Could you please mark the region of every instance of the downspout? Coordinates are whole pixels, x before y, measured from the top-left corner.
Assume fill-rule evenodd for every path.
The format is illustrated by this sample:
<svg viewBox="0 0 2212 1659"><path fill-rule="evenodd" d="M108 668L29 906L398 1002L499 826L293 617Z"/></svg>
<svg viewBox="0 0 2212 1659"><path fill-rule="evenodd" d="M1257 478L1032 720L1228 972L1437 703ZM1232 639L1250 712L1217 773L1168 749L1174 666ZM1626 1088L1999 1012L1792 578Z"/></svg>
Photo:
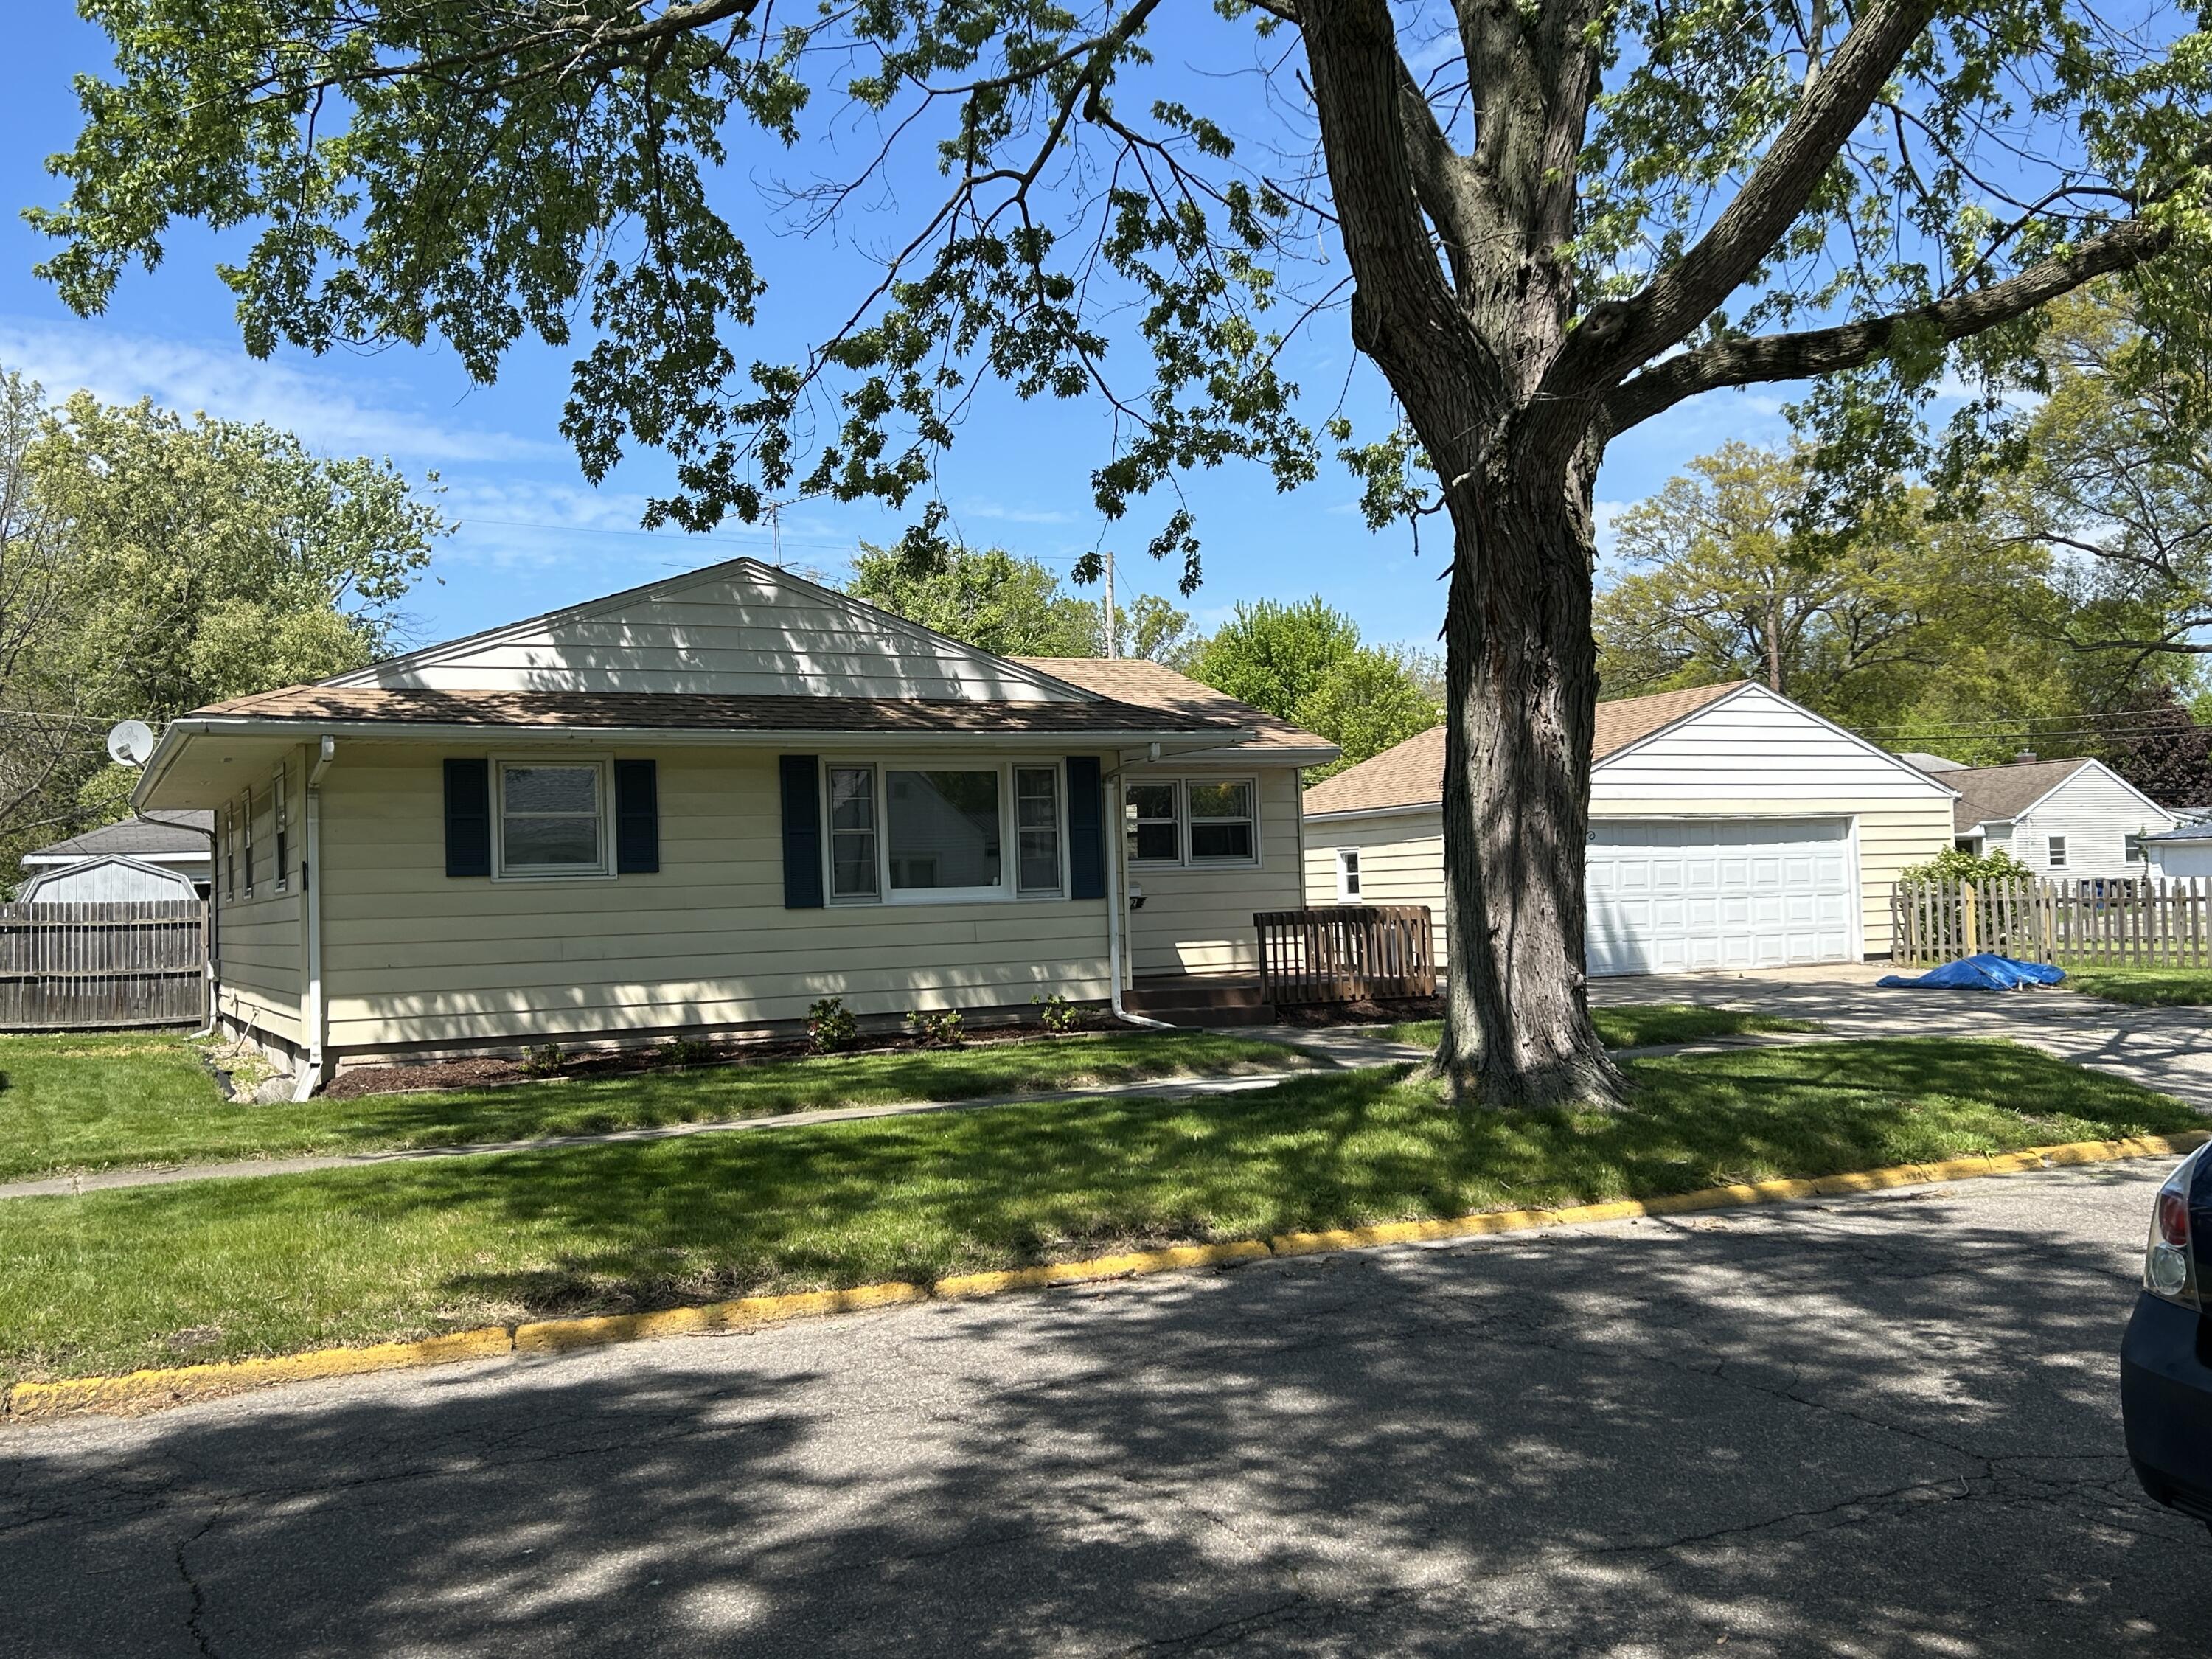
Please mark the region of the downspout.
<svg viewBox="0 0 2212 1659"><path fill-rule="evenodd" d="M303 1102L312 1097L325 1081L325 1018L322 956L319 852L320 783L336 757L336 738L327 734L320 737L319 754L307 776L305 787L303 860L301 865L302 904L306 963L302 1017L308 1050L295 1078L294 1102Z"/></svg>
<svg viewBox="0 0 2212 1659"><path fill-rule="evenodd" d="M1122 978L1124 908L1121 894L1121 866L1126 836L1121 797L1121 769L1118 756L1115 768L1103 775L1102 784L1105 786L1107 817L1104 854L1106 877L1111 1011L1116 1018L1134 1025L1161 1030L1176 1030L1168 1023L1130 1012L1124 1006Z"/></svg>

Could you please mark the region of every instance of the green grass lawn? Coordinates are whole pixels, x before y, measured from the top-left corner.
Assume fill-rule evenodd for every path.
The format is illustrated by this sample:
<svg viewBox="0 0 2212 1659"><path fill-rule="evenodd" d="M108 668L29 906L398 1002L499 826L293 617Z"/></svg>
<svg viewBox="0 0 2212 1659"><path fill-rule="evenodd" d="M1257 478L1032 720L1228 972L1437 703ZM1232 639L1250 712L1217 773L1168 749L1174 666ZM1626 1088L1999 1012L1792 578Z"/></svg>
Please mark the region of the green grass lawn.
<svg viewBox="0 0 2212 1659"><path fill-rule="evenodd" d="M431 1333L523 1317L681 1304L760 1291L845 1285L1086 1255L1135 1242L1263 1237L1283 1231L1681 1191L1729 1181L1823 1173L2071 1139L2194 1127L2202 1120L2178 1102L2008 1043L1893 1040L1632 1061L1635 1105L1618 1114L1496 1114L1453 1109L1395 1068L1323 1073L1255 1093L1183 1103L1126 1098L796 1127L777 1134L689 1138L0 1203L0 1372L16 1377L84 1374Z"/></svg>
<svg viewBox="0 0 2212 1659"><path fill-rule="evenodd" d="M1748 1012L1691 1005L1630 1005L1592 1009L1592 1020L1601 1040L1608 1048L1624 1048L1705 1041L1717 1037L1771 1032L1815 1032L1823 1029L1818 1024ZM1389 1027L1380 1035L1390 1040L1434 1048L1441 1037L1441 1021L1429 1020L1406 1023Z"/></svg>
<svg viewBox="0 0 2212 1659"><path fill-rule="evenodd" d="M451 1091L259 1105L225 1101L191 1046L173 1036L0 1037L0 1178L147 1164L435 1146L914 1100L960 1100L1035 1091L1292 1069L1309 1061L1281 1045L1233 1036L1191 1032L1097 1035L978 1045L965 1049L850 1055Z"/></svg>
<svg viewBox="0 0 2212 1659"><path fill-rule="evenodd" d="M2142 1006L2212 1006L2212 969L2180 968L2127 968L2065 965L2067 976L2062 987L2089 996Z"/></svg>

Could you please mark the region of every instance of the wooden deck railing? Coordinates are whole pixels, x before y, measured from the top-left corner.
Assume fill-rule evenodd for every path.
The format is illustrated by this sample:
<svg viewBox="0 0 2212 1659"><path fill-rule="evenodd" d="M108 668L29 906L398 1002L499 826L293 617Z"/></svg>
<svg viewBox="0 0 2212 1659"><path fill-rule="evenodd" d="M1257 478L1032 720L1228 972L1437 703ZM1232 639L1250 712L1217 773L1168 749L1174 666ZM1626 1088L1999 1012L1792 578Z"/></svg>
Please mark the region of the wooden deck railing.
<svg viewBox="0 0 2212 1659"><path fill-rule="evenodd" d="M1893 889L1893 959L1902 964L1946 962L1983 951L2061 964L2200 967L2212 965L2212 885L2203 878L1948 881L1899 885Z"/></svg>
<svg viewBox="0 0 2212 1659"><path fill-rule="evenodd" d="M0 904L0 1030L56 1030L200 1024L207 1012L208 907L196 901L149 902Z"/></svg>
<svg viewBox="0 0 2212 1659"><path fill-rule="evenodd" d="M1437 974L1431 920L1427 907L1339 907L1256 914L1264 1000L1279 1006L1432 996L1436 993Z"/></svg>

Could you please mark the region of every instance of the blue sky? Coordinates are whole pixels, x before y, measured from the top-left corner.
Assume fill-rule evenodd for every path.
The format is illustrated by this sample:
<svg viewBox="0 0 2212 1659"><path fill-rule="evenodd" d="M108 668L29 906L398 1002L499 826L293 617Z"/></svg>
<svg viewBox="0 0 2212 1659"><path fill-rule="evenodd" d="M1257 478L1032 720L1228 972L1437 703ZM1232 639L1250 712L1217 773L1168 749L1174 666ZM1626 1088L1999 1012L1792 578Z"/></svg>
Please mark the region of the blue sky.
<svg viewBox="0 0 2212 1659"><path fill-rule="evenodd" d="M413 644L453 635L768 545L768 528L732 526L708 538L636 529L643 501L666 477L658 456L634 455L603 488L586 483L557 427L573 351L519 345L494 387L474 386L450 353L439 349L251 358L239 343L228 295L214 274L218 245L192 228L173 235L161 268L125 278L106 316L76 319L31 271L50 247L11 211L0 217L0 366L24 369L55 395L82 385L100 395L288 426L324 451L386 456L414 476L437 471L459 530L407 604L404 633ZM1260 469L1232 465L1188 483L1206 546L1206 585L1187 606L1208 626L1239 599L1325 597L1378 639L1428 645L1442 617L1439 546L1432 532L1419 560L1406 529L1370 534L1357 513L1353 484L1331 464L1315 484L1280 495ZM1105 451L1105 414L1094 404L1027 403L998 390L986 395L939 475L957 528L971 544L998 544L1062 568L1094 546L1121 550L1124 587L1172 592L1174 574L1140 553L1163 508L1104 526L1090 501L1089 473ZM0 106L0 190L11 210L59 199L44 159L72 143L79 124L70 76L108 66L104 36L52 1L22 9L12 33L9 96ZM1601 511L1646 495L1690 459L1730 438L1781 440L1780 392L1723 392L1680 407L1613 445L1600 482ZM774 284L739 359L798 356L791 297L850 290L861 223L831 239L749 237ZM805 502L782 514L784 560L837 579L857 539L889 540L904 521L887 510ZM1344 383L1352 353L1340 314L1295 346L1294 372L1320 417Z"/></svg>

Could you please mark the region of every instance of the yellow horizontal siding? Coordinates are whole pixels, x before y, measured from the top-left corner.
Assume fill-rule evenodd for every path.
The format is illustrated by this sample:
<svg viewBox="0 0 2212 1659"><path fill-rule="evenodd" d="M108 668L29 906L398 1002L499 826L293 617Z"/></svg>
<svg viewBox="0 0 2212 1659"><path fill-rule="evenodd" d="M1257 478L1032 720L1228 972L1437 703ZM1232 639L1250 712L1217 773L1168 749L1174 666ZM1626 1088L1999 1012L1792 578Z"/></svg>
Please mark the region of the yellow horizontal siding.
<svg viewBox="0 0 2212 1659"><path fill-rule="evenodd" d="M1179 973L1257 973L1259 963L1255 913L1300 908L1304 892L1299 856L1299 793L1295 768L1176 767L1171 763L1129 769L1127 781L1134 783L1151 778L1257 778L1259 864L1253 866L1176 866L1133 863L1126 866L1126 878L1146 894L1146 906L1130 917L1132 964L1135 975Z"/></svg>
<svg viewBox="0 0 2212 1659"><path fill-rule="evenodd" d="M1109 994L1105 905L1096 899L783 908L780 783L774 753L686 748L649 752L659 763L661 870L599 880L496 881L444 876L442 757L465 749L363 744L348 752L324 784L322 908L331 1042L337 1047L535 1037L690 1024L750 1025L801 1018L817 997L838 995L858 1014L898 1014L915 1007L1021 1006L1041 994L1095 1000Z"/></svg>

